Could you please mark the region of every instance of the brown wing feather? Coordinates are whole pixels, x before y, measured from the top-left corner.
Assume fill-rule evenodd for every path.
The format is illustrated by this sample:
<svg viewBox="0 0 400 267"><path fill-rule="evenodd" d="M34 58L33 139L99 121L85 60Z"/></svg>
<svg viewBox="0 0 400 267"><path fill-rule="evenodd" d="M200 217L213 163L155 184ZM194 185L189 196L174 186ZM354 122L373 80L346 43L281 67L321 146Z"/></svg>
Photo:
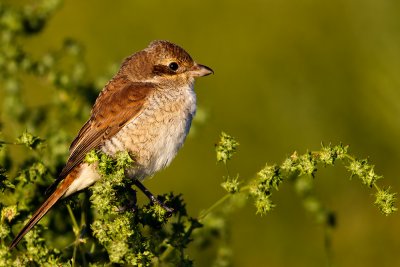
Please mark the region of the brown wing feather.
<svg viewBox="0 0 400 267"><path fill-rule="evenodd" d="M126 123L139 115L143 109L144 103L151 92L155 88L153 84L149 83L137 83L131 82L126 79L117 80L113 79L106 87L99 96L93 108L90 119L84 125L73 142L70 148L70 156L66 165L57 179L50 188L56 189L33 215L29 221L16 236L9 247L11 249L16 246L23 237L49 210L65 193L78 175L79 171L79 166L82 162L87 152L102 145L104 141L117 133ZM61 185L57 187L57 185L62 181Z"/></svg>
<svg viewBox="0 0 400 267"><path fill-rule="evenodd" d="M56 180L47 191L51 191L77 166L82 162L88 152L101 146L105 141L113 136L129 121L139 115L148 96L152 92L155 87L153 83L146 83L132 82L125 78L111 80L100 94L92 110L90 118L81 129L75 139L72 143L70 149L70 156L65 166Z"/></svg>

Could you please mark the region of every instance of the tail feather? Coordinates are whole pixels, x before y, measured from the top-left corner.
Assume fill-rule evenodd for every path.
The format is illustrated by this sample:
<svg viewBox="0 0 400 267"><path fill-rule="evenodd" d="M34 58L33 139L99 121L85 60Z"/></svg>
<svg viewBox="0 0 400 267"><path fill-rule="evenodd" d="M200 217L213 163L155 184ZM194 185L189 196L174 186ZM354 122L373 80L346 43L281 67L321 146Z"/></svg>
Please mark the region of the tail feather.
<svg viewBox="0 0 400 267"><path fill-rule="evenodd" d="M65 193L74 180L74 172L71 172L61 183L60 185L35 212L27 224L20 231L9 246L9 249L13 249L18 244L25 234L29 232L36 224L50 209Z"/></svg>

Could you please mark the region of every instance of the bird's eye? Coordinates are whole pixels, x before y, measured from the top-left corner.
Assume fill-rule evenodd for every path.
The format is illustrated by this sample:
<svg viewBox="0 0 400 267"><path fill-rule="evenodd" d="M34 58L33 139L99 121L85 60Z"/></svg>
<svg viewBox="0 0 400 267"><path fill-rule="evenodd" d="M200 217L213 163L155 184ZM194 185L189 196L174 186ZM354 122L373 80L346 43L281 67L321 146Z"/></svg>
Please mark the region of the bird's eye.
<svg viewBox="0 0 400 267"><path fill-rule="evenodd" d="M168 66L171 70L176 71L179 67L178 63L174 62L171 62Z"/></svg>

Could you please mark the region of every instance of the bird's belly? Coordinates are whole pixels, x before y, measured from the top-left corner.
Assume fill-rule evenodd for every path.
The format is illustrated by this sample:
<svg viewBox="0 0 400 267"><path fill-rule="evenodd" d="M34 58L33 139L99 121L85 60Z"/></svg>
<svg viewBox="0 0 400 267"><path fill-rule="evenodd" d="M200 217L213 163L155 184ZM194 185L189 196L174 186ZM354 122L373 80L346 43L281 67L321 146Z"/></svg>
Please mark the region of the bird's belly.
<svg viewBox="0 0 400 267"><path fill-rule="evenodd" d="M177 97L164 99L161 97L150 100L148 107L142 111L140 115L136 117L129 122L116 134L111 138L105 141L100 148L103 152L112 156L121 151L128 151L133 157L134 163L131 168L126 171L127 175L131 178L142 180L169 165L181 147L189 131L192 119L196 110L196 97L194 92L190 86L184 92ZM66 196L83 189L102 178L97 170L95 165L89 165L85 163L80 166L80 171L77 177L68 190L65 195Z"/></svg>
<svg viewBox="0 0 400 267"><path fill-rule="evenodd" d="M145 175L151 175L169 165L173 159L176 155L179 149L181 148L186 137L191 123L191 118L185 117L187 118L169 118L168 124L160 126L157 130L158 132L157 136L149 147L149 153L148 158L149 160L146 165Z"/></svg>
<svg viewBox="0 0 400 267"><path fill-rule="evenodd" d="M127 175L131 178L142 180L169 165L183 144L189 130L192 118L191 113L184 117L180 116L172 117L168 117L159 122L150 120L151 125L146 127L146 124L139 120L135 123L131 123L127 125L116 135L104 144L102 151L110 155L114 155L119 151L127 151L132 153L135 161L132 167L126 171ZM101 178L100 174L96 171L97 165L89 165L85 163L80 166L80 171L78 176L68 189L64 196L67 196L73 193L81 190L89 186Z"/></svg>
<svg viewBox="0 0 400 267"><path fill-rule="evenodd" d="M106 142L102 148L103 152L113 155L119 151L127 151L131 153L135 162L132 168L127 170L128 176L141 180L148 176L150 176L161 169L169 165L181 147L188 133L195 110L195 101L184 107L173 107L164 106L163 110L156 110L152 109L146 110L138 117L126 125L112 138Z"/></svg>

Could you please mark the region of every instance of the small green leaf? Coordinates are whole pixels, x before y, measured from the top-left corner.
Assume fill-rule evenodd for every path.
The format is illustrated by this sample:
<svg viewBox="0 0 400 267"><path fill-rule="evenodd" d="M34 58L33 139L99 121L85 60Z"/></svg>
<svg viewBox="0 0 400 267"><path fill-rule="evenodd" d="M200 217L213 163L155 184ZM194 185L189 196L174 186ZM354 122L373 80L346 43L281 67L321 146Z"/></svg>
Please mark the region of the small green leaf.
<svg viewBox="0 0 400 267"><path fill-rule="evenodd" d="M239 176L235 177L237 178L228 178L225 182L221 183L221 185L228 193L233 194L238 192L239 190L239 186L240 182L238 180Z"/></svg>
<svg viewBox="0 0 400 267"><path fill-rule="evenodd" d="M222 131L220 138L220 140L216 146L216 152L217 162L223 162L225 165L228 160L230 160L235 153L239 144L233 137L223 132Z"/></svg>
<svg viewBox="0 0 400 267"><path fill-rule="evenodd" d="M17 144L22 144L31 149L36 149L40 147L40 145L42 145L44 140L43 140L36 136L26 131L22 134L22 135L17 138Z"/></svg>
<svg viewBox="0 0 400 267"><path fill-rule="evenodd" d="M398 209L394 206L397 198L396 197L396 193L390 193L390 187L386 188L388 189L382 190L378 190L376 194L375 195L376 198L375 203L379 208L382 213L386 215L386 216L391 214L397 210Z"/></svg>

